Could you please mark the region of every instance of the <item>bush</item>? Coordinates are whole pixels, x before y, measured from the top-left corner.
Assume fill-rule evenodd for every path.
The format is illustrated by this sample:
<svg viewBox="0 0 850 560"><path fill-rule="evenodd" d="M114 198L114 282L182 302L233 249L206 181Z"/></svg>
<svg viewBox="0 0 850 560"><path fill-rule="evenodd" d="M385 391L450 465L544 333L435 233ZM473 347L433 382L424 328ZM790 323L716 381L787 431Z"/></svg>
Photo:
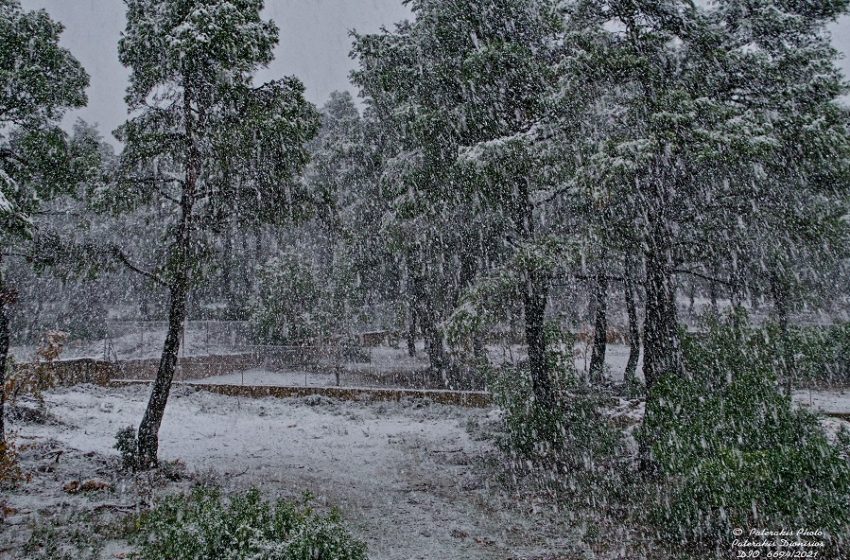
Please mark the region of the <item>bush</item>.
<svg viewBox="0 0 850 560"><path fill-rule="evenodd" d="M847 383L850 379L850 323L827 326L805 327L793 327L789 329L786 343L788 352L792 358L794 382L831 384L836 383ZM776 341L777 355L787 348L780 347L781 342L779 327L769 324L767 331L769 340Z"/></svg>
<svg viewBox="0 0 850 560"><path fill-rule="evenodd" d="M850 529L850 467L837 448L829 443L814 416L797 408L778 391L769 344L764 344L764 332L753 329L715 324L708 336L700 340L687 336L684 343L686 366L693 379L662 377L652 394L641 435L667 482L652 517L672 538L690 541L724 541L733 538L734 527L754 527L795 529L801 527L825 530L835 539Z"/></svg>
<svg viewBox="0 0 850 560"><path fill-rule="evenodd" d="M504 429L498 443L504 451L533 462L566 465L583 468L592 466L599 457L612 455L620 444L620 436L609 424L600 411L604 399L600 395L590 392L579 382L572 358L570 338L551 326L547 331L547 363L555 388L555 401L553 407L544 407L534 397L530 376L523 366L505 366L490 373L488 384L495 402L504 412Z"/></svg>
<svg viewBox="0 0 850 560"><path fill-rule="evenodd" d="M0 489L5 488L14 487L19 483L27 480L27 476L20 467L19 450L14 441L13 435L7 432L5 442L0 442ZM1 506L3 501L0 501Z"/></svg>
<svg viewBox="0 0 850 560"><path fill-rule="evenodd" d="M113 447L120 453L122 460L122 466L124 469L135 470L138 465L138 455L136 435L135 429L131 426L120 429L115 436L116 442Z"/></svg>
<svg viewBox="0 0 850 560"><path fill-rule="evenodd" d="M273 505L263 500L256 488L225 502L218 490L199 486L190 495L169 497L157 507L140 518L138 533L130 540L139 548L135 558L143 560L196 560L216 558L263 560L366 560L366 545L353 538L342 524L338 513L334 511L326 516L320 515L310 507L308 497L301 505L282 500Z"/></svg>

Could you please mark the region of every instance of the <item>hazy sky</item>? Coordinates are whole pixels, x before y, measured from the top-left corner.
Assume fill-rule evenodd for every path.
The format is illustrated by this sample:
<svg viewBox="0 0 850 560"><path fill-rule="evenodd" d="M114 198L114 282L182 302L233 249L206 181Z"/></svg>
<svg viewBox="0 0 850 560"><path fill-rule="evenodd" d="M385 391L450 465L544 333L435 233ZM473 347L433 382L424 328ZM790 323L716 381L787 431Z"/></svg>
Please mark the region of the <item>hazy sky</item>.
<svg viewBox="0 0 850 560"><path fill-rule="evenodd" d="M280 28L280 43L277 49L275 62L258 79L265 80L293 74L302 79L306 86L308 99L319 105L323 104L332 90L350 89L348 74L354 63L349 57L350 43L349 30L354 29L363 32L373 32L383 25L388 26L409 16L409 11L397 0L266 0L266 17L271 17ZM117 60L117 43L124 26L124 4L122 0L21 0L26 9L44 8L66 26L62 41L83 64L91 76L88 107L74 113L69 119L81 117L90 122L98 124L106 137L127 117L123 99L127 73ZM834 43L846 56L841 62L846 74L850 74L850 20L844 20L833 28Z"/></svg>
<svg viewBox="0 0 850 560"><path fill-rule="evenodd" d="M348 31L375 32L383 25L388 26L409 16L409 11L397 0L266 0L265 16L274 20L280 28L280 41L272 65L257 77L263 81L296 74L306 85L308 99L321 106L333 90L353 89L348 82L348 74L354 63L349 57L351 42ZM98 123L105 136L111 137L111 133L126 117L126 107L123 100L128 73L117 60L117 43L125 24L123 0L20 0L25 9L46 9L52 17L66 25L61 41L80 61L91 76L88 107L69 115L69 119L80 117L92 123Z"/></svg>

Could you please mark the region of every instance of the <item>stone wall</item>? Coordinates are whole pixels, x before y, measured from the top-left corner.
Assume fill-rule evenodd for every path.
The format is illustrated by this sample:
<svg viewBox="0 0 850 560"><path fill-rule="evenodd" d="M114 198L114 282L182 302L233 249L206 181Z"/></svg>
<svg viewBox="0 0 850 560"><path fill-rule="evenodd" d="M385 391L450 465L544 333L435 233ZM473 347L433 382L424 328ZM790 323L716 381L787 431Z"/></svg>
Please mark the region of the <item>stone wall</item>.
<svg viewBox="0 0 850 560"><path fill-rule="evenodd" d="M193 379L202 379L259 366L258 358L253 354L234 354L232 355L202 356L179 358L173 379L179 381ZM159 358L121 361L114 365L117 367L112 379L124 379L151 380L155 379L159 364Z"/></svg>
<svg viewBox="0 0 850 560"><path fill-rule="evenodd" d="M116 365L112 363L98 360L84 358L80 359L56 361L51 364L17 364L16 368L20 371L31 370L36 367L42 367L55 381L56 385L65 386L87 383L102 385L107 385L114 376L117 371Z"/></svg>
<svg viewBox="0 0 850 560"><path fill-rule="evenodd" d="M270 397L282 398L318 395L342 400L369 401L400 401L408 399L426 399L435 403L474 407L487 407L492 403L489 393L478 391L421 390L415 389L336 387L332 386L270 386L228 385L197 383L177 383L180 385L223 395L253 398ZM125 380L117 380L112 383L119 385L139 384L139 381Z"/></svg>

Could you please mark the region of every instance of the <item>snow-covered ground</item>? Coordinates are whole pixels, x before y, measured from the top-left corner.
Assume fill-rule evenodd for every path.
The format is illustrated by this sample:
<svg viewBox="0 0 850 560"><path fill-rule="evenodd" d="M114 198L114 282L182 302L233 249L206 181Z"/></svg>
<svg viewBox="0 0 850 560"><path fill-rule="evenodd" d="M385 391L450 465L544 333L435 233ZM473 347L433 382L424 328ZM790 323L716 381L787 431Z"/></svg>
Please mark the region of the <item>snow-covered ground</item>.
<svg viewBox="0 0 850 560"><path fill-rule="evenodd" d="M562 528L554 529L561 522L556 515L544 524L545 516L517 509L511 498L489 488L480 467L492 451L490 443L472 438L466 426L486 421L493 411L436 405L425 402L385 403L339 402L322 398L286 399L245 399L221 396L175 387L159 434L162 459L181 459L191 472L209 471L230 487L258 486L268 495L298 495L306 489L318 496L319 502L338 505L356 533L367 541L372 559L494 559L536 557L542 551L561 551L571 557L579 540ZM114 435L121 427L139 422L149 392L146 386L111 388L81 386L51 391L46 395L47 411L62 421L62 425L24 424L15 426L21 441L35 443L56 440L63 446L94 457L115 456ZM37 511L47 506L28 493L26 486L6 498L9 506L22 511ZM67 481L57 476L51 488L64 501L60 487ZM76 507L96 507L85 500Z"/></svg>
<svg viewBox="0 0 850 560"><path fill-rule="evenodd" d="M850 415L850 389L818 390L803 389L794 391L792 395L794 401L799 404L814 411L818 412L838 414L846 414Z"/></svg>
<svg viewBox="0 0 850 560"><path fill-rule="evenodd" d="M426 401L382 402L344 402L317 396L290 399L226 397L184 386L174 387L160 433L161 459L182 461L191 477L180 482L134 478L118 472L114 434L121 428L139 422L150 390L146 385L104 388L86 385L46 392L46 413L57 421L13 423L18 442L27 445L25 466L32 468L33 481L3 495L0 504L11 513L0 525L0 559L4 548L24 540L34 521L106 510L131 511L141 502L150 503L163 493L187 489L194 479L211 480L232 491L256 485L268 496L298 497L305 489L316 495L318 505L338 505L353 531L367 542L373 560L586 558L581 523L567 515L536 506L525 497L508 494L494 476L505 471L492 464L497 455L491 443L476 436L498 416L498 411L438 405ZM795 401L826 410L850 410L850 394L841 391L821 392L797 391ZM632 433L644 415L642 401L619 398L607 414L628 433ZM97 477L108 481L114 488L81 496L66 494L61 488L71 480ZM110 542L103 559L127 551L126 543ZM832 435L848 422L824 418L825 427ZM615 551L594 558L619 558ZM270 372L257 371L255 381Z"/></svg>

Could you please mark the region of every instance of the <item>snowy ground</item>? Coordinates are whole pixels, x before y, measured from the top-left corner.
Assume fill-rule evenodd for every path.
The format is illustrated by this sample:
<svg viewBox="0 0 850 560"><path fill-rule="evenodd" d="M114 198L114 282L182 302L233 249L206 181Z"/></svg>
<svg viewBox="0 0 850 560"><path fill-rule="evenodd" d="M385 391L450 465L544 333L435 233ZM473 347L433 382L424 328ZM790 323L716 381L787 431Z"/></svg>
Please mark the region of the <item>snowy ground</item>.
<svg viewBox="0 0 850 560"><path fill-rule="evenodd" d="M510 498L490 489L481 468L492 451L490 443L471 438L466 426L488 421L491 411L436 405L425 402L389 403L342 403L320 398L294 399L237 399L179 388L173 393L160 434L161 458L182 460L190 472L208 472L230 487L258 486L268 495L297 495L308 489L319 497L319 502L339 505L355 532L368 542L371 559L420 559L465 558L469 559L542 558L543 551L574 551L577 539L555 521L515 508ZM77 498L71 507L61 488L68 477L106 475L105 461L117 455L113 448L115 431L140 419L148 392L148 387L101 388L85 386L48 392L46 409L63 424L16 424L20 441L68 451L58 457L57 465L63 465L63 457L97 462L100 470L74 475L74 465L49 475L38 473L34 488L28 485L6 497L8 506L17 511L12 532L26 526L39 513L51 514L50 500L71 508L92 509L100 503L124 502L128 497L105 492L98 498ZM115 482L115 486L126 489L127 483Z"/></svg>
<svg viewBox="0 0 850 560"><path fill-rule="evenodd" d="M814 411L826 413L841 414L846 414L850 415L850 389L844 388L845 389L823 390L811 390L807 389L797 390L793 392L793 398L795 402Z"/></svg>

